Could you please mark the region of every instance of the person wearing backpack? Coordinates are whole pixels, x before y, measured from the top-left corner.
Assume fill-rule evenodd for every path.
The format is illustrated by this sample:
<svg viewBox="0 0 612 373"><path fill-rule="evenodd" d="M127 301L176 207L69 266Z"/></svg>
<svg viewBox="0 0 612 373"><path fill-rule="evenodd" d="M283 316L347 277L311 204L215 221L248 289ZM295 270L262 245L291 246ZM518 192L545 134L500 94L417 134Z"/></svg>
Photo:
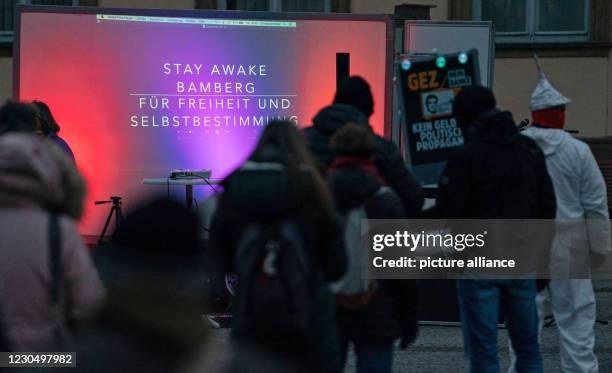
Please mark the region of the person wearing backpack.
<svg viewBox="0 0 612 373"><path fill-rule="evenodd" d="M346 254L344 249L341 223L335 212L330 192L308 152L302 133L290 121L271 121L264 130L255 149L247 161L223 181L224 192L219 201L219 205L211 224L209 257L218 273L237 273L238 281L232 310L233 320L232 338L238 345L254 347L284 359L302 372L341 372L341 363L337 340L334 303L328 284L340 278L346 270Z"/></svg>
<svg viewBox="0 0 612 373"><path fill-rule="evenodd" d="M372 159L372 151L375 145L371 127L349 123L335 133L330 140L330 147L338 156L331 164L328 179L338 209L345 219L345 243L350 266L343 278L332 285L332 289L336 294L340 348L345 360L349 344L353 344L357 358L357 372L391 372L393 359L394 340L401 339L400 345L404 348L416 338L417 328L417 297L415 281L407 280L372 280L362 268L365 253L360 246L362 219L405 219L405 212L400 199L394 191L384 183Z"/></svg>
<svg viewBox="0 0 612 373"><path fill-rule="evenodd" d="M68 338L73 326L78 326L92 316L103 302L105 291L87 249L83 243L77 229L76 222L83 212L83 202L86 190L85 182L74 165L57 146L35 135L34 112L28 104L7 101L0 109L0 249L2 253L0 260L0 314L8 346L13 351L32 351L41 349L45 351L61 338Z"/></svg>
<svg viewBox="0 0 612 373"><path fill-rule="evenodd" d="M440 178L437 202L431 211L431 217L449 219L536 219L552 222L555 217L557 208L554 187L548 172L544 154L535 141L518 133L511 112L498 110L494 93L487 87L475 85L460 90L453 103L453 112L465 138L465 146L455 151L449 159ZM464 341L465 357L470 360L470 369L474 372L500 372L498 352L498 333L499 311L503 310L512 345L517 352L517 372L543 372L543 367L538 338L538 318L535 298L537 294L537 282L531 278L498 278L494 279L474 278L457 279L457 288ZM547 259L549 255L537 255L537 251L531 250L532 255L525 260L525 268ZM542 245L550 247L551 231L542 231L530 238L540 240Z"/></svg>

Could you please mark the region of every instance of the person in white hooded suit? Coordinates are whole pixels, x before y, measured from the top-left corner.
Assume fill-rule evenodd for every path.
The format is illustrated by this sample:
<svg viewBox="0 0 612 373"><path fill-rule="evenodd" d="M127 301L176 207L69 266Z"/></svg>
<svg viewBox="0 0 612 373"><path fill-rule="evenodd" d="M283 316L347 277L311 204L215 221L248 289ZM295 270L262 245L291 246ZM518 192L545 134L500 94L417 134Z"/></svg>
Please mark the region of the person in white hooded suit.
<svg viewBox="0 0 612 373"><path fill-rule="evenodd" d="M539 73L539 82L532 95L531 106L533 125L521 133L534 139L544 152L549 173L553 182L557 205L556 220L557 230L551 251L550 263L551 279L547 287L537 296L541 331L544 313L544 301L549 300L559 335L561 364L562 372L598 372L598 363L594 350L595 340L596 302L590 275L590 267L597 267L611 250L609 217L606 187L602 174L588 145L563 130L565 123L565 105L571 102L553 87L546 78L536 57Z"/></svg>

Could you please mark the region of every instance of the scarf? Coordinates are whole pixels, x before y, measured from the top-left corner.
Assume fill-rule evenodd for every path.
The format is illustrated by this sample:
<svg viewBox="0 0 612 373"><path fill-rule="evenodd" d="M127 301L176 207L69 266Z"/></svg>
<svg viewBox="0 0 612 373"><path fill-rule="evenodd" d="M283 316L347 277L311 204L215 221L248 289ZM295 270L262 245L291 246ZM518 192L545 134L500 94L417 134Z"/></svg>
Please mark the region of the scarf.
<svg viewBox="0 0 612 373"><path fill-rule="evenodd" d="M382 183L383 179L379 173L377 168L373 161L369 158L359 157L354 157L343 156L335 158L330 167L330 170L333 170L349 168L357 169L367 173L375 177Z"/></svg>
<svg viewBox="0 0 612 373"><path fill-rule="evenodd" d="M543 110L532 111L532 115L534 126L548 128L563 129L565 122L565 111L563 110L553 108L541 109Z"/></svg>

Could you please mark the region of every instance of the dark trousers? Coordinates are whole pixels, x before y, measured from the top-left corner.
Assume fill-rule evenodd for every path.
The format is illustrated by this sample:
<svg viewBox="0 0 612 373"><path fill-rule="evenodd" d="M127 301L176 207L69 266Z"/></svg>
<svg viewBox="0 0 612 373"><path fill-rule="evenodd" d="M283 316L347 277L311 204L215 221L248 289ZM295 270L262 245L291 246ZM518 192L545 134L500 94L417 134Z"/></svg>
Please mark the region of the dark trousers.
<svg viewBox="0 0 612 373"><path fill-rule="evenodd" d="M499 373L500 369L498 360L497 329L499 310L502 306L512 344L517 353L516 371L523 373L541 373L543 368L538 339L538 319L535 298L537 293L535 280L458 280L457 283L466 357L470 360L470 371L474 373Z"/></svg>
<svg viewBox="0 0 612 373"><path fill-rule="evenodd" d="M349 339L340 337L340 351L342 358L342 366L346 365L349 343L353 344L355 353L357 357L357 373L389 373L392 371L394 339L375 339L361 338Z"/></svg>

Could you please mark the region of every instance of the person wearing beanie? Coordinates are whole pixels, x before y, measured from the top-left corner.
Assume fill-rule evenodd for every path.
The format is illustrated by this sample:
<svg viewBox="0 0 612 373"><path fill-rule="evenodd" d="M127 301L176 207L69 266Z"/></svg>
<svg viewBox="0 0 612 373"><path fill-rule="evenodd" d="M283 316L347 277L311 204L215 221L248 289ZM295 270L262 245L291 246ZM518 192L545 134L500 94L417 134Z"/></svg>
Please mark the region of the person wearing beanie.
<svg viewBox="0 0 612 373"><path fill-rule="evenodd" d="M457 95L453 104L453 111L464 134L465 146L457 150L450 156L439 182L439 192L436 204L431 213L432 217L454 219L554 219L556 209L554 191L546 166L543 154L534 141L520 134L510 113L496 109L496 101L492 91L482 86L473 86L464 89ZM470 361L472 372L499 372L497 340L498 311L502 308L509 326L508 331L518 357L516 367L521 372L542 372L542 362L538 338L538 319L535 298L537 292L536 281L532 279L459 279L457 285L466 356ZM541 238L545 247L549 245L548 235ZM539 258L529 258L529 263L537 263Z"/></svg>
<svg viewBox="0 0 612 373"><path fill-rule="evenodd" d="M336 157L336 153L329 147L329 142L334 133L349 122L369 127L368 121L374 111L374 100L369 84L360 76L351 76L343 81L338 87L333 103L319 111L313 119L313 125L303 129L308 141L309 149L318 161L320 167L324 172L328 169ZM374 134L373 159L378 171L391 188L398 194L408 217L417 217L420 213L423 205L424 199L420 184L416 181L405 165L397 146L391 141Z"/></svg>
<svg viewBox="0 0 612 373"><path fill-rule="evenodd" d="M609 217L606 185L597 163L588 145L574 138L563 130L565 123L565 107L571 101L554 88L544 74L536 56L539 80L531 98L533 125L522 133L536 141L544 153L548 170L553 180L557 204L556 223L564 229L557 229L551 256L551 279L547 287L538 296L538 306L541 310L540 315L544 318L544 302L549 301L558 331L561 351L561 367L564 372L598 372L598 363L594 351L595 338L596 302L592 284L589 275L591 266L597 267L611 250ZM573 273L578 263L586 263L583 267L587 275Z"/></svg>
<svg viewBox="0 0 612 373"><path fill-rule="evenodd" d="M338 88L334 99L334 103L345 104L353 106L359 110L368 120L374 112L374 103L373 98L369 84L360 76L351 76L342 81Z"/></svg>
<svg viewBox="0 0 612 373"><path fill-rule="evenodd" d="M497 104L493 92L489 89L485 87L477 85L468 88L462 91L455 99L453 105L453 115L457 118L459 125L465 133L468 126L474 122L479 116L485 112L493 111L496 107Z"/></svg>

